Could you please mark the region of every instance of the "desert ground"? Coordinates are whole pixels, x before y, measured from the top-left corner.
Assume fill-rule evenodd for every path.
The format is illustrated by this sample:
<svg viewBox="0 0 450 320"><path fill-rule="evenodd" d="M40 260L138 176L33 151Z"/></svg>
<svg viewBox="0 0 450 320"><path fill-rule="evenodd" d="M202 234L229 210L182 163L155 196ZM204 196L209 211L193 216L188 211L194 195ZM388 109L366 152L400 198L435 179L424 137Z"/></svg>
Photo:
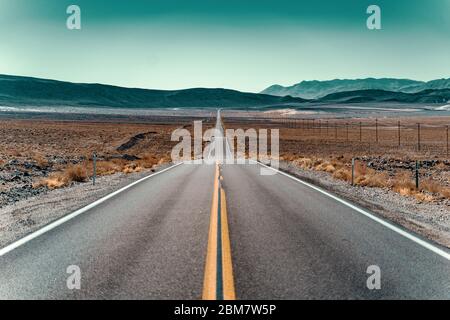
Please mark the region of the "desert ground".
<svg viewBox="0 0 450 320"><path fill-rule="evenodd" d="M171 149L177 142L171 141L171 133L178 128L192 129L192 122L183 118L178 118L163 122L150 118L145 121L141 119L137 122L53 120L30 119L26 120L0 120L0 133L2 140L0 147L0 207L43 192L49 189L65 187L73 183L86 182L92 179L93 165L93 156L96 152L96 176L108 175L120 172L129 173L151 170L154 165L170 162Z"/></svg>

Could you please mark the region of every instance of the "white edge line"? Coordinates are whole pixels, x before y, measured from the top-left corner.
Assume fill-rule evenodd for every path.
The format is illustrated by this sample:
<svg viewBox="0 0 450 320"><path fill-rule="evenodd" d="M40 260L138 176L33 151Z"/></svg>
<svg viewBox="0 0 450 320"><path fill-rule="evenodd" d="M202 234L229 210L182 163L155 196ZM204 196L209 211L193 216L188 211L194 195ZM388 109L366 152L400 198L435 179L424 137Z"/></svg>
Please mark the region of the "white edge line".
<svg viewBox="0 0 450 320"><path fill-rule="evenodd" d="M184 163L180 162L162 170L142 178L136 181L97 200L86 206L64 216L48 224L41 228L12 243L1 249L0 250L0 257L13 250L21 246L43 234L72 219L79 215L80 215L104 202L107 200L145 180L167 171L176 167Z"/></svg>
<svg viewBox="0 0 450 320"><path fill-rule="evenodd" d="M263 166L292 179L317 191L345 205L369 218L379 223L397 233L411 240L425 248L435 253L448 260L450 260L450 254L443 250L413 235L390 223L372 214L367 211L360 208L320 188L295 177L279 170L273 168L262 163L258 161L257 163Z"/></svg>

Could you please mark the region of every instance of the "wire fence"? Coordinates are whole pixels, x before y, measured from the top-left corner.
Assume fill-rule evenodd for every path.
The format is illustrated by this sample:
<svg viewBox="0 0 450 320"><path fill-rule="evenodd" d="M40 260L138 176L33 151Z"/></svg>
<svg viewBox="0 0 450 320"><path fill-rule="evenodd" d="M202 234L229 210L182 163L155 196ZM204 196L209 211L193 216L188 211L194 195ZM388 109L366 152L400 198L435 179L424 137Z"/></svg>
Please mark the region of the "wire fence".
<svg viewBox="0 0 450 320"><path fill-rule="evenodd" d="M373 121L335 120L300 119L302 120L289 120L286 124L287 128L301 129L307 138L313 136L323 141L334 142L365 142L403 149L405 148L411 151L422 152L435 155L448 157L450 151L449 146L449 125L422 123L401 122L400 120L394 121L374 119Z"/></svg>
<svg viewBox="0 0 450 320"><path fill-rule="evenodd" d="M450 124L446 124L441 121L434 121L416 122L410 119L405 120L391 119L322 119L261 118L252 120L256 124L270 124L275 127L295 129L293 133L297 140L316 143L326 143L329 149L350 149L356 146L363 151L368 148L373 148L379 151L411 152L427 157L449 158L450 153L449 134Z"/></svg>

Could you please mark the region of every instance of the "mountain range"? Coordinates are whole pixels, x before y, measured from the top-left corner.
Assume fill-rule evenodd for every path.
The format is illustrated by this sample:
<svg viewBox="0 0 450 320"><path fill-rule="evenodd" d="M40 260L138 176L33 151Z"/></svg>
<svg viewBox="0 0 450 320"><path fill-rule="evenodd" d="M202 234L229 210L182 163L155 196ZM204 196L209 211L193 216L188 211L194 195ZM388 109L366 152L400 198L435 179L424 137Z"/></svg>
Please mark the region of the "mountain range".
<svg viewBox="0 0 450 320"><path fill-rule="evenodd" d="M157 90L130 88L99 84L85 84L18 76L0 75L0 105L9 106L85 106L108 107L139 108L207 108L211 107L236 108L261 107L280 107L296 105L307 101L300 98L275 96L271 95L250 93L227 89L221 89L198 88L179 90Z"/></svg>
<svg viewBox="0 0 450 320"><path fill-rule="evenodd" d="M260 93L279 96L287 96L298 97L306 99L319 99L331 94L341 92L365 90L379 90L406 93L417 93L421 91L432 89L433 90L450 89L450 79L440 79L427 82L405 79L399 79L383 78L379 79L369 78L364 79L344 80L339 79L326 81L303 81L292 86L285 87L280 85L273 85L265 89Z"/></svg>
<svg viewBox="0 0 450 320"><path fill-rule="evenodd" d="M436 103L445 104L450 102L450 79L422 82L410 80L382 79L315 81L303 82L299 85L303 88L309 87L308 95L320 96L314 99L306 99L289 95L283 96L264 93L252 93L220 88L197 88L177 90L163 90L128 88L109 85L76 83L19 76L0 75L0 106L83 106L133 108L231 108L237 109L252 108L300 108L308 105L379 102L388 103ZM370 84L373 86L368 89L358 89ZM375 89L384 84L383 89ZM430 88L418 90L425 86Z"/></svg>
<svg viewBox="0 0 450 320"><path fill-rule="evenodd" d="M339 92L330 94L314 101L327 104L340 104L344 103L348 104L353 103L368 103L372 102L383 103L395 103L426 104L445 104L450 102L450 89L428 89L414 93L408 93L379 90L362 90Z"/></svg>

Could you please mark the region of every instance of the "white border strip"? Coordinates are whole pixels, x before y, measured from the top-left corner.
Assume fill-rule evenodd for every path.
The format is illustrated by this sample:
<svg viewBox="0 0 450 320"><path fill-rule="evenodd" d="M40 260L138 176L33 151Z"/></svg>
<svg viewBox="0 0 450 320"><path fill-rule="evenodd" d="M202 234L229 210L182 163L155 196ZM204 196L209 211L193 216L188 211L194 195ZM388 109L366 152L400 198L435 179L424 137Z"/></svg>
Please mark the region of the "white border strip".
<svg viewBox="0 0 450 320"><path fill-rule="evenodd" d="M171 166L160 171L147 176L136 181L120 189L105 196L86 206L71 213L66 215L59 219L46 225L40 229L8 245L0 250L0 257L24 244L45 233L70 220L80 215L104 202L122 192L150 178L174 168L184 163L182 162Z"/></svg>
<svg viewBox="0 0 450 320"><path fill-rule="evenodd" d="M435 253L448 260L450 260L450 254L447 252L419 238L384 220L344 200L339 198L328 192L322 189L288 174L279 170L273 168L262 163L258 161L257 163L260 165L270 169L285 176L317 191L335 200L373 220L379 223L393 231L411 240L425 248Z"/></svg>

